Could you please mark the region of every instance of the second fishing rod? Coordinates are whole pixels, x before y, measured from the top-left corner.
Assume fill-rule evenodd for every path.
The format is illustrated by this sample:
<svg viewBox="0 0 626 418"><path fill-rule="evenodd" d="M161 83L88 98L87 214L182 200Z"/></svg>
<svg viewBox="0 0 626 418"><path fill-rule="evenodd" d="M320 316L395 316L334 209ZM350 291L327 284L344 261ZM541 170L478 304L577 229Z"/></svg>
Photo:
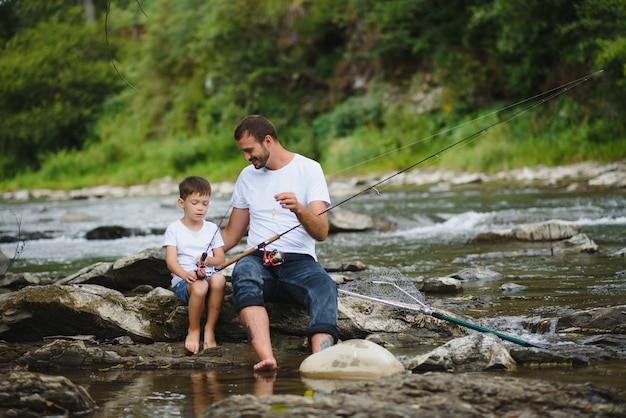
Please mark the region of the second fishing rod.
<svg viewBox="0 0 626 418"><path fill-rule="evenodd" d="M344 204L354 199L359 196L372 191L379 193L377 187L402 174L460 145L485 134L493 128L509 123L514 119L529 111L550 101L576 87L586 82L593 77L604 71L600 70L545 92L539 94L503 109L504 110L522 103L531 102L517 111L484 127L457 141L444 147L437 151L394 173L384 178L362 190L327 208L318 214L318 216L328 212L339 206ZM283 259L283 254L277 251L273 251L268 254L265 250L268 245L276 241L285 235L302 226L300 223L290 228L267 239L255 246L228 260L216 267L217 272L224 269L242 258L259 250L264 250L264 262L268 265L276 265L281 263Z"/></svg>

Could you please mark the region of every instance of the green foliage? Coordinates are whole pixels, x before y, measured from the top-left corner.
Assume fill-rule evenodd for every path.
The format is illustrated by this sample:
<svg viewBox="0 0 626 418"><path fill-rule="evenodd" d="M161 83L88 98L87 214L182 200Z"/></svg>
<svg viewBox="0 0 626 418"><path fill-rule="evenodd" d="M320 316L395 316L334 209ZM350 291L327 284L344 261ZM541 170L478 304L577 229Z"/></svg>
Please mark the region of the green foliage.
<svg viewBox="0 0 626 418"><path fill-rule="evenodd" d="M103 24L108 0L95 0L96 23L86 23L83 0L0 1L0 187L80 187L102 183L134 184L166 176L206 175L215 181L234 177L245 163L233 143L232 132L239 120L248 113L261 113L277 124L279 137L288 148L321 161L327 173L399 170L458 141L508 113L496 110L603 68L604 72L558 99L428 161L425 165L444 165L450 168L492 170L538 164L560 164L588 159L618 159L626 157L626 100L626 0L316 0L156 0L139 4L133 0L112 1L105 32ZM112 55L118 75L108 57Z"/></svg>
<svg viewBox="0 0 626 418"><path fill-rule="evenodd" d="M60 22L55 19L50 19L18 33L6 43L0 61L0 111L2 115L0 135L0 171L4 179L9 178L27 168L37 169L45 158L52 152L81 148L85 141L89 125L96 119L104 97L115 93L119 88L118 80L110 77L110 69L106 60L104 47L99 38L99 29L95 23L78 25ZM80 13L81 9L69 9L70 13Z"/></svg>

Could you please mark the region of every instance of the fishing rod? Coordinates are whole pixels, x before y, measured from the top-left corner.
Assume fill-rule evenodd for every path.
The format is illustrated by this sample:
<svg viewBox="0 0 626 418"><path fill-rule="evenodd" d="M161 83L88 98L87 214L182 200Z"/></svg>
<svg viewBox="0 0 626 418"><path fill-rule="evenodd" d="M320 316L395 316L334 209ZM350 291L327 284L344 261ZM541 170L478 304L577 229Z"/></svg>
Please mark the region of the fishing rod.
<svg viewBox="0 0 626 418"><path fill-rule="evenodd" d="M109 0L106 5L105 20L104 24L105 34L105 42L107 50L109 55L109 59L113 67L119 76L129 87L138 92L139 90L123 75L118 68L113 57L109 41L108 22L111 5L111 0ZM139 0L136 0L136 2L143 15L147 17L147 15L144 10Z"/></svg>
<svg viewBox="0 0 626 418"><path fill-rule="evenodd" d="M204 279L206 276L206 274L204 262L208 256L208 254L211 249L211 245L217 234L220 230L223 222L231 207L228 207L222 216L218 225L217 226L215 231L210 240L205 251L201 254L200 259L201 264L198 265L198 269L195 270L196 276L199 279ZM218 271L220 270L215 270Z"/></svg>
<svg viewBox="0 0 626 418"><path fill-rule="evenodd" d="M380 194L376 187L384 183L449 150L456 147L461 144L486 133L493 128L505 124L539 106L548 102L570 90L586 82L593 77L605 71L602 69L540 94L533 96L530 100L540 97L546 96L534 102L505 118L496 121L455 142L404 168L384 178L336 204L330 206L316 216L318 216L328 212L335 208L348 202L370 191L374 191L378 194ZM259 244L228 260L215 268L219 271L236 262L242 258L264 248L268 245L279 239L286 234L302 226L301 223L275 235Z"/></svg>

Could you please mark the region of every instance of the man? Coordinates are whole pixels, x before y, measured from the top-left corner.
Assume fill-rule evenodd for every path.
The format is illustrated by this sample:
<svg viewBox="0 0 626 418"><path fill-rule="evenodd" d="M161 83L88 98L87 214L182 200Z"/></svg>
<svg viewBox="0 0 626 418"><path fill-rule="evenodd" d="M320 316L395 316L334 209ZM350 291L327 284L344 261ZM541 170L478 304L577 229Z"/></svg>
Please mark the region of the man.
<svg viewBox="0 0 626 418"><path fill-rule="evenodd" d="M262 116L251 115L244 118L236 128L234 135L238 148L251 165L241 171L231 200L232 210L228 224L222 233L225 252L234 247L248 230L247 247L257 247L272 237L288 231L277 240L240 259L235 265L232 274L234 304L247 331L252 345L260 361L254 365L254 371L269 371L278 368L271 344L268 315L263 302L271 300L290 300L298 302L308 309L310 317L307 333L314 353L332 345L338 341L337 316L337 289L335 284L317 261L315 250L315 241L322 241L328 236L329 226L327 214L323 213L330 204L328 189L321 166L317 162L285 149L279 141L274 125ZM281 257L272 257L273 250L280 251Z"/></svg>

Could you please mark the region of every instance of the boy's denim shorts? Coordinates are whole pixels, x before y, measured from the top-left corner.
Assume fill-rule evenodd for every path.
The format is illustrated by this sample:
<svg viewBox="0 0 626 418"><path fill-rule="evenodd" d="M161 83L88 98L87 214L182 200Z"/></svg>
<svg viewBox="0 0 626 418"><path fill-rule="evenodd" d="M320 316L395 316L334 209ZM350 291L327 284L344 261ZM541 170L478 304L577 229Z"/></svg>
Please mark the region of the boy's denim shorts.
<svg viewBox="0 0 626 418"><path fill-rule="evenodd" d="M188 303L189 299L189 295L187 289L187 282L183 280L183 281L178 282L173 288L173 290L179 300L185 303Z"/></svg>
<svg viewBox="0 0 626 418"><path fill-rule="evenodd" d="M310 316L307 332L308 337L318 333L326 333L333 336L336 343L339 336L337 326L338 310L336 285L320 264L309 255L294 253L286 253L282 264L271 267L263 267L263 251L257 251L252 254L244 257L237 261L232 273L233 299L234 306L237 312L249 306L264 306L265 301L295 302L307 308Z"/></svg>
<svg viewBox="0 0 626 418"><path fill-rule="evenodd" d="M187 282L183 280L176 284L173 288L173 290L178 299L186 304L188 304L189 299L189 295L187 289ZM207 269L206 271L207 275L204 280L209 281L212 275L216 271L211 271Z"/></svg>

